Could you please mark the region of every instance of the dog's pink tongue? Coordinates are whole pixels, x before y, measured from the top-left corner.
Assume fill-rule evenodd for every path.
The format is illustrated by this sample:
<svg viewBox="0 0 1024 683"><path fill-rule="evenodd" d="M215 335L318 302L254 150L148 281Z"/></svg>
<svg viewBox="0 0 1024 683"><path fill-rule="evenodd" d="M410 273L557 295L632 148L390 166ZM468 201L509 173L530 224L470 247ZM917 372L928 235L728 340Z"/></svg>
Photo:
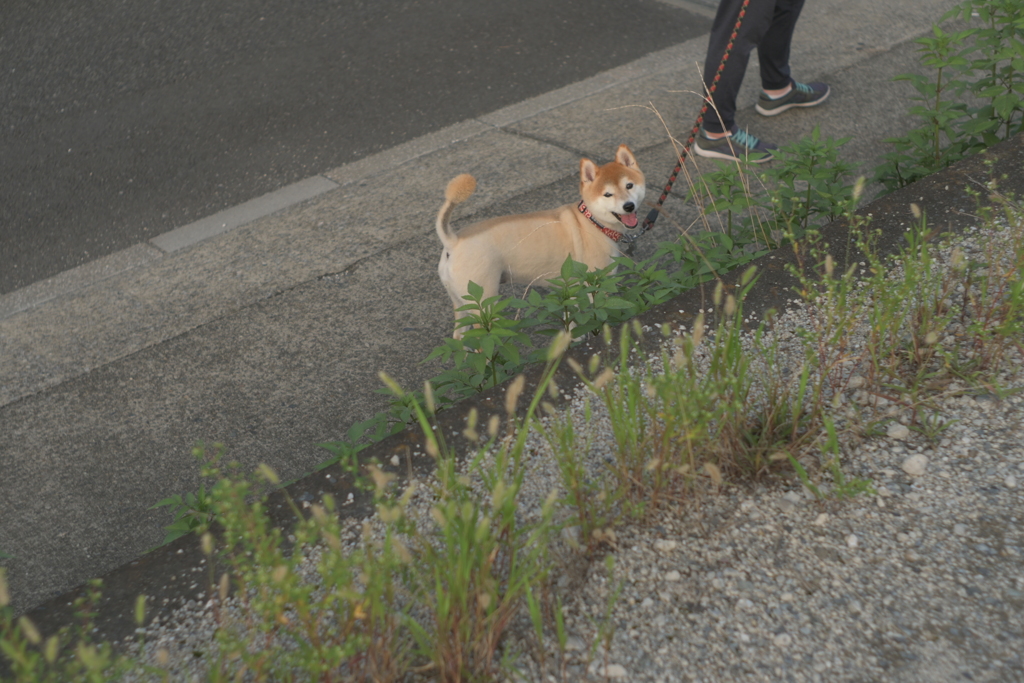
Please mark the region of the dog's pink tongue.
<svg viewBox="0 0 1024 683"><path fill-rule="evenodd" d="M624 214L620 216L620 221L626 226L632 228L636 227L638 221L636 213L631 213L629 214Z"/></svg>

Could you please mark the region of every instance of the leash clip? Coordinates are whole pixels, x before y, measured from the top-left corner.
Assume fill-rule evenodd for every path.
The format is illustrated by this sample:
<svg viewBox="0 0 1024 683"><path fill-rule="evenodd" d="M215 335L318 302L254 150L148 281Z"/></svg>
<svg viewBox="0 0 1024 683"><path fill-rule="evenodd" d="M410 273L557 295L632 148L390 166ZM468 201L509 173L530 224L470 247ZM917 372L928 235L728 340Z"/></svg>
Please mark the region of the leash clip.
<svg viewBox="0 0 1024 683"><path fill-rule="evenodd" d="M644 229L636 233L630 234L622 233L619 243L619 250L621 255L632 257L639 239L643 235Z"/></svg>

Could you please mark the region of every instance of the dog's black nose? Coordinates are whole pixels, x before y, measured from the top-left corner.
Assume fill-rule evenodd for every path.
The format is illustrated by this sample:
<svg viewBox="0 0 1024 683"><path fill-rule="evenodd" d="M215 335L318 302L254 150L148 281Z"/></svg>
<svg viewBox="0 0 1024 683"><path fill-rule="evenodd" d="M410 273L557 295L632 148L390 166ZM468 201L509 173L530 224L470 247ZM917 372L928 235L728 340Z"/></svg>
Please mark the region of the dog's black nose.
<svg viewBox="0 0 1024 683"><path fill-rule="evenodd" d="M627 202L623 207L624 211L627 213L633 213L635 210L635 204L632 202Z"/></svg>

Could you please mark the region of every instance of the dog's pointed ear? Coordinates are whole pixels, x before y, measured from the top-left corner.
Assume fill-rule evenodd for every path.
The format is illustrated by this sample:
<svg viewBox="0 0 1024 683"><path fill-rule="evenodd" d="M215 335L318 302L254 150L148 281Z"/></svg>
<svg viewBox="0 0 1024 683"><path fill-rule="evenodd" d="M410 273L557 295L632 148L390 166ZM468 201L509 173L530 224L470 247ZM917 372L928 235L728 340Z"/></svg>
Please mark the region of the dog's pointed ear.
<svg viewBox="0 0 1024 683"><path fill-rule="evenodd" d="M591 183L596 179L597 167L595 163L589 159L583 157L580 161L580 177L581 183Z"/></svg>
<svg viewBox="0 0 1024 683"><path fill-rule="evenodd" d="M615 154L615 161L628 168L637 168L637 162L635 157L627 145L621 143Z"/></svg>

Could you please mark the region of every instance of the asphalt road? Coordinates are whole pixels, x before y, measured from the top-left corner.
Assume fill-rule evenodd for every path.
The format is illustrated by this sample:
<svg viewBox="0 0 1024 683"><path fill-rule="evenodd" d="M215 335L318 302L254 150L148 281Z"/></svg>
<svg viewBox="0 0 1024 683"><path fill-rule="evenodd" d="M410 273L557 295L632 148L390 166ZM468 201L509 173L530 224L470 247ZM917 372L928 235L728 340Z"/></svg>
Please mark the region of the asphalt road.
<svg viewBox="0 0 1024 683"><path fill-rule="evenodd" d="M710 20L654 0L97 0L4 0L0 37L0 295L304 178L449 125L573 82L708 31Z"/></svg>

